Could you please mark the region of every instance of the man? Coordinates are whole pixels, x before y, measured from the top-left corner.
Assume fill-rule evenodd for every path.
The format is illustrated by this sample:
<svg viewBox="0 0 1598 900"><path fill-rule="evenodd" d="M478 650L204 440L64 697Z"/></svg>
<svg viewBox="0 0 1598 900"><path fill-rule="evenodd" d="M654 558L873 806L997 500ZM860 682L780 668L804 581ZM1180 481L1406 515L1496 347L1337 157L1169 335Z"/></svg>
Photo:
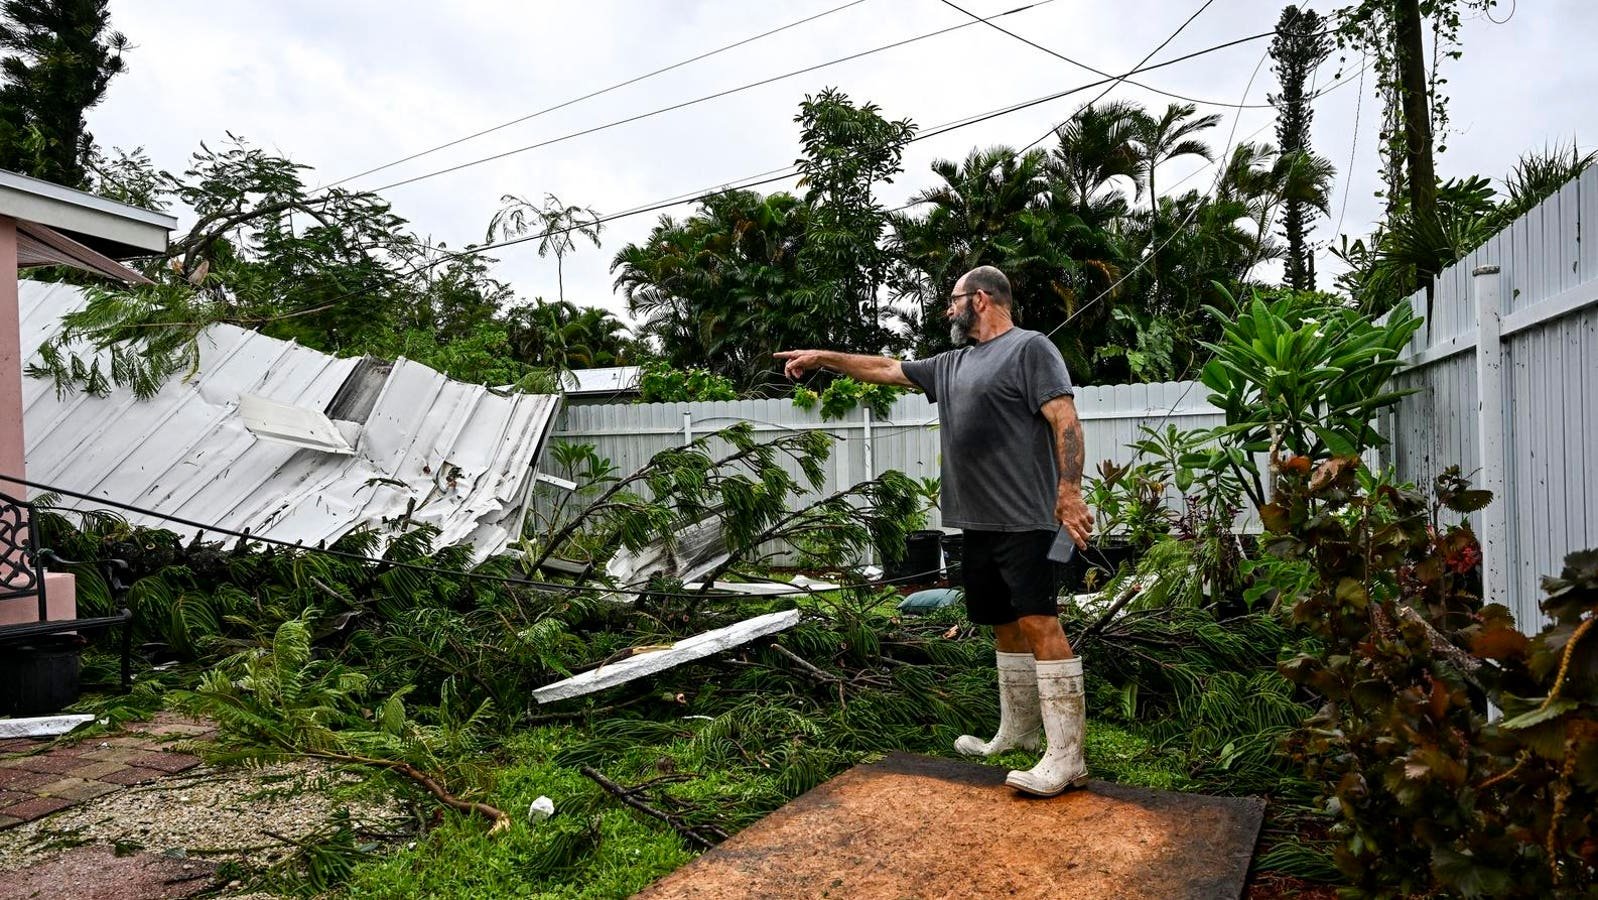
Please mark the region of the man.
<svg viewBox="0 0 1598 900"><path fill-rule="evenodd" d="M889 358L813 350L779 351L790 379L824 367L864 382L919 388L939 407L942 459L941 504L944 523L964 530L963 575L967 611L971 621L994 629L1000 690L1000 727L991 741L964 735L954 745L961 754L988 756L1013 748L1036 749L1041 726L1048 749L1033 770L1009 772L1006 783L1031 795L1052 796L1087 780L1081 747L1085 716L1081 660L1075 657L1058 620L1056 566L1046 557L1061 525L1079 547L1085 547L1093 522L1080 491L1085 451L1071 381L1062 357L1046 335L1015 327L1010 282L1000 270L986 265L965 274L956 285L947 312L956 349L925 360L902 362Z"/></svg>

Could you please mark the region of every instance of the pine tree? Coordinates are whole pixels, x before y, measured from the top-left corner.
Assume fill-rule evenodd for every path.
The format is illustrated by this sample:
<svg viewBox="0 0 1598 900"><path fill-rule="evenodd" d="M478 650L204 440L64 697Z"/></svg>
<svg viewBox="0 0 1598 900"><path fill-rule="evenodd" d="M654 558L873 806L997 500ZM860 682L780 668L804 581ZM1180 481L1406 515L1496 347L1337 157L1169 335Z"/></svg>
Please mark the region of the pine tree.
<svg viewBox="0 0 1598 900"><path fill-rule="evenodd" d="M1282 12L1270 50L1281 91L1268 99L1278 109L1277 140L1282 155L1310 153L1310 129L1313 113L1305 88L1307 78L1331 51L1332 39L1325 31L1321 17L1313 11L1289 5ZM1309 217L1316 211L1306 200L1289 198L1284 203L1282 232L1288 243L1285 277L1286 284L1297 290L1314 289L1312 263L1306 241Z"/></svg>
<svg viewBox="0 0 1598 900"><path fill-rule="evenodd" d="M87 188L86 166L93 144L83 113L102 99L111 78L125 69L126 37L117 31L107 34L108 0L7 0L0 7L0 49L8 53L0 63L4 81L0 88L0 167L76 188Z"/></svg>

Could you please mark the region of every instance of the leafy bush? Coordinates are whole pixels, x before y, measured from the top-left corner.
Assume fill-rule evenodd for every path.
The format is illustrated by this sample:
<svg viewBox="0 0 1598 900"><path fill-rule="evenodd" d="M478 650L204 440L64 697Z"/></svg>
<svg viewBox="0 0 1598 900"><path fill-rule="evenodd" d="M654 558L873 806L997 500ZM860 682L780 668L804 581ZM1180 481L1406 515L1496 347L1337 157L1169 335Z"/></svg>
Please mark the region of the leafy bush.
<svg viewBox="0 0 1598 900"><path fill-rule="evenodd" d="M1399 356L1422 321L1401 308L1382 325L1322 294L1286 293L1270 302L1257 295L1233 312L1209 308L1223 332L1220 342L1208 345L1215 357L1202 369L1201 382L1212 390L1208 400L1224 412L1228 424L1214 431L1229 450L1217 463L1234 468L1257 507L1265 502L1264 480L1253 455L1279 450L1316 461L1335 455L1356 455L1385 443L1372 425L1375 413L1399 400L1406 392L1387 389L1388 380L1402 367Z"/></svg>
<svg viewBox="0 0 1598 900"><path fill-rule="evenodd" d="M900 389L885 385L866 384L847 377L840 377L835 379L819 393L804 387L795 388L792 405L802 410L809 411L819 406L823 420L832 420L841 418L860 406L868 408L880 419L889 418L894 403L904 392Z"/></svg>
<svg viewBox="0 0 1598 900"><path fill-rule="evenodd" d="M726 401L737 399L737 393L733 383L729 378L701 368L676 369L664 363L655 362L644 365L640 378L640 403Z"/></svg>
<svg viewBox="0 0 1598 900"><path fill-rule="evenodd" d="M1354 885L1369 895L1451 892L1464 896L1525 897L1584 896L1598 887L1598 835L1590 812L1598 802L1598 644L1588 635L1598 617L1598 551L1570 555L1561 578L1545 579L1544 612L1554 621L1531 639L1517 630L1507 607L1482 604L1473 570L1481 555L1468 524L1445 525L1441 512L1467 513L1489 502L1486 492L1470 490L1455 470L1439 477L1432 504L1417 492L1379 479L1359 479L1357 458L1336 456L1313 467L1306 457L1292 457L1279 463L1276 499L1262 510L1270 553L1306 564L1315 576L1283 600L1294 622L1325 643L1324 653L1303 653L1282 664L1283 673L1326 700L1291 740L1289 750L1326 789L1325 810L1336 817L1337 864ZM1489 720L1488 701L1503 709L1504 719Z"/></svg>

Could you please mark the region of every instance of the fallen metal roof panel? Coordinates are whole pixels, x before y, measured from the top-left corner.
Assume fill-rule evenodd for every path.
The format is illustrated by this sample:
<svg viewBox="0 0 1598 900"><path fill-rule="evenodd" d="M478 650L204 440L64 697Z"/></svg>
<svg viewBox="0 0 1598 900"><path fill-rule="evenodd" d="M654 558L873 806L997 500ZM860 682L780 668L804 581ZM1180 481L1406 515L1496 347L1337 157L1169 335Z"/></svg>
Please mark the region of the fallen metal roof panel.
<svg viewBox="0 0 1598 900"><path fill-rule="evenodd" d="M796 608L762 615L721 628L684 638L669 646L642 652L617 662L605 664L567 679L538 688L533 691L535 701L542 704L589 694L706 657L792 627L800 622L801 614Z"/></svg>
<svg viewBox="0 0 1598 900"><path fill-rule="evenodd" d="M562 381L567 393L572 395L597 394L620 392L634 392L639 389L642 367L638 366L622 366L567 370L562 375Z"/></svg>
<svg viewBox="0 0 1598 900"><path fill-rule="evenodd" d="M338 455L262 439L250 432L238 410L240 395L249 394L319 412L325 411L360 364L359 358L338 359L310 348L221 324L201 335L199 372L191 380L169 382L152 399L140 401L121 388L100 399L76 391L60 396L46 379L26 379L24 389L28 474L35 480L261 536L311 544L403 518L439 527L444 544L469 543L479 560L505 548L528 496L536 456L552 427L561 399L554 395L503 394L454 380L405 358L393 363L355 442L354 455ZM87 303L83 290L67 285L21 282L20 291L24 352L32 356L38 345L59 332L61 316ZM138 524L160 525L187 536L192 530L131 514Z"/></svg>

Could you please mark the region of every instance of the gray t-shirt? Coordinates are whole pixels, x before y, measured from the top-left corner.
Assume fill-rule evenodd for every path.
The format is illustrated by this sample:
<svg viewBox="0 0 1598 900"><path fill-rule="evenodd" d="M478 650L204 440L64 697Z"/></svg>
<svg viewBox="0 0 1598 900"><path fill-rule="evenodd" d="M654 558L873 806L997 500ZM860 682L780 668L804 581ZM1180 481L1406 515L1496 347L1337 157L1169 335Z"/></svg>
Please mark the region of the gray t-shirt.
<svg viewBox="0 0 1598 900"><path fill-rule="evenodd" d="M1075 393L1061 353L1044 334L1014 327L993 339L922 360L903 362L904 375L938 405L941 430L941 510L945 526L974 530L1013 532L1056 528L1055 507L1058 474L1052 432L1040 409L1050 399Z"/></svg>

